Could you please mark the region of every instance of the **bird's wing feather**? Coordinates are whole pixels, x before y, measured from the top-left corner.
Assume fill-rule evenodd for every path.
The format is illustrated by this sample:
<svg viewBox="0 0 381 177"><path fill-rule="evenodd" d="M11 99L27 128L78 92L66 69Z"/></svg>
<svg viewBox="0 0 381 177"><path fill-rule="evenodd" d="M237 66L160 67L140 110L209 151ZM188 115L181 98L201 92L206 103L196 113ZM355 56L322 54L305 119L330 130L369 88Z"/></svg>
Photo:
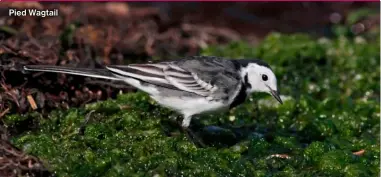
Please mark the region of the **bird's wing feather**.
<svg viewBox="0 0 381 177"><path fill-rule="evenodd" d="M164 69L164 73L166 80L168 80L171 84L180 89L186 91L194 93L203 96L208 96L215 91L218 87L204 81L198 77L197 73L190 72L183 69L173 63L172 63L168 65L168 67Z"/></svg>
<svg viewBox="0 0 381 177"><path fill-rule="evenodd" d="M211 99L225 99L234 95L237 89L240 89L241 83L241 79L232 62L228 60L206 58L208 59L192 59L180 60L169 62L164 62L152 64L135 64L120 66L107 66L108 69L117 76L122 77L132 77L152 84L169 88L193 93Z"/></svg>
<svg viewBox="0 0 381 177"><path fill-rule="evenodd" d="M124 77L129 77L155 85L171 89L178 89L165 79L165 78L163 70L164 66L166 67L166 65L162 63L163 64L140 64L120 65L106 66L106 70L107 68L113 74L117 77L123 80Z"/></svg>
<svg viewBox="0 0 381 177"><path fill-rule="evenodd" d="M192 92L196 93L200 95L206 96L212 99L226 99L230 97L234 97L236 94L236 90L241 88L242 80L237 68L232 61L220 58L212 57L197 57L193 59L175 61L171 63L174 68L179 68L189 73L188 75L191 75L193 80L189 79L184 81L190 81L186 83L178 78L172 77L171 83L175 83L179 84Z"/></svg>

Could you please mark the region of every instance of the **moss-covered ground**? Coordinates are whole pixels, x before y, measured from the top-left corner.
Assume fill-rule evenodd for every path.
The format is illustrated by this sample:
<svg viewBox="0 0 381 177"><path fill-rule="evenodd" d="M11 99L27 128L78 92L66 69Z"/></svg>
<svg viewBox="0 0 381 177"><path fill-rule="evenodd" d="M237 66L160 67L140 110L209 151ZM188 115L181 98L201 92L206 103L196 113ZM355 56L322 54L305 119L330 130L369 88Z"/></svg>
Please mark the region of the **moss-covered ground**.
<svg viewBox="0 0 381 177"><path fill-rule="evenodd" d="M120 95L117 99L90 104L83 108L73 108L67 111L54 111L46 118L37 113L5 116L4 120L10 128L26 122L39 125L13 138L13 143L30 154L36 155L45 161L49 169L59 176L84 177L89 176L95 177L102 176L112 177L129 176L268 176L346 176L350 177L369 176L378 176L380 157L380 91L380 72L379 35L373 39L362 37L349 38L339 37L333 39L315 38L301 34L285 35L275 33L270 35L258 46L252 46L239 42L224 46L211 47L204 50L201 54L240 58L260 58L270 63L278 77L281 91L285 103L281 106L270 96L263 94L255 94L242 105L229 112L206 115L192 121L195 126L194 131L204 138L208 146L204 148L198 148L173 126L169 118L173 112L158 105L142 92ZM79 131L87 114L90 118L84 129ZM270 157L274 154L286 154L288 158Z"/></svg>

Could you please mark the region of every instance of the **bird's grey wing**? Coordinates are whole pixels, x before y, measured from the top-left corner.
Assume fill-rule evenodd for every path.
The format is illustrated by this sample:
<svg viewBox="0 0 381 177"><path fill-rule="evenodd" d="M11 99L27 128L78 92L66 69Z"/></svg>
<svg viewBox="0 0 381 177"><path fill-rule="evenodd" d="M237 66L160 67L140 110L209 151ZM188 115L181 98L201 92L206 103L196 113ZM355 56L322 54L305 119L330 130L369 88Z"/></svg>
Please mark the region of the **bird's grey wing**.
<svg viewBox="0 0 381 177"><path fill-rule="evenodd" d="M106 70L107 68L114 76L123 80L124 77L128 77L140 80L141 81L157 86L159 86L171 89L178 89L178 88L171 84L165 77L164 70L167 66L167 63L163 62L162 63L152 64L138 64L122 65L118 65L106 66Z"/></svg>
<svg viewBox="0 0 381 177"><path fill-rule="evenodd" d="M234 97L242 87L242 81L237 68L232 61L220 58L210 57L199 57L194 59L181 60L168 63L168 67L164 71L166 79L171 83L180 89L195 93L199 95L204 96L211 100L218 100L222 99L225 100L229 98Z"/></svg>
<svg viewBox="0 0 381 177"><path fill-rule="evenodd" d="M207 85L197 78L197 75L180 68L172 62L160 62L162 63L150 64L135 64L125 65L107 66L106 68L112 72L115 76L121 78L125 77L129 77L134 78L147 83L167 88L183 91L194 93L203 96L208 96L208 92L210 92L209 87L202 88Z"/></svg>
<svg viewBox="0 0 381 177"><path fill-rule="evenodd" d="M193 93L207 98L211 100L222 99L226 99L230 96L234 96L241 87L241 80L239 75L234 68L233 63L227 60L195 59L185 59L187 60L182 60L149 64L135 64L120 66L107 66L107 68L114 74L119 77L131 77L156 85L164 87Z"/></svg>

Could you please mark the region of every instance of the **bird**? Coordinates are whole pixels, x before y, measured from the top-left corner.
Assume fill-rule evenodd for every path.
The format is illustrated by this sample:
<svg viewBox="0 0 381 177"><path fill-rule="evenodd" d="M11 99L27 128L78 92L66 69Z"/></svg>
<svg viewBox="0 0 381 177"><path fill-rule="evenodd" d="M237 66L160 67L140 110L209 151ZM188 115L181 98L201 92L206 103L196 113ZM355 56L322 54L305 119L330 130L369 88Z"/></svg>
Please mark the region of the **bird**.
<svg viewBox="0 0 381 177"><path fill-rule="evenodd" d="M147 93L150 97L161 105L179 113L184 117L180 125L184 128L188 128L194 116L224 109L228 110L242 104L251 93L256 92L264 92L273 96L279 103L283 104L279 94L277 80L276 76L270 66L265 61L258 59L233 59L215 56L191 56L173 60L163 61L152 63L120 65L109 65L99 69L89 68L79 68L63 66L39 65L26 65L22 68L26 71L49 72L60 73L112 80L121 81L138 89Z"/></svg>

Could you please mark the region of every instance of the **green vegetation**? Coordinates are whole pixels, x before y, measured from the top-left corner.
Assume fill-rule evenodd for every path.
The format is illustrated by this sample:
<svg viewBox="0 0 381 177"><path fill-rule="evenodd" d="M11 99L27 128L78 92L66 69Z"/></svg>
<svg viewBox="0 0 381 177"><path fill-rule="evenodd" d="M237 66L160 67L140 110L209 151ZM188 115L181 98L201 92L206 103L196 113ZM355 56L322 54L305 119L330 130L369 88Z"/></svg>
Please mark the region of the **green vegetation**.
<svg viewBox="0 0 381 177"><path fill-rule="evenodd" d="M153 176L157 173L161 176L339 176L357 177L362 176L379 176L380 131L380 92L380 71L379 36L373 41L360 37L352 39L341 36L335 39L316 39L302 34L284 35L270 34L258 47L239 42L224 46L211 47L202 52L205 55L214 55L238 58L260 58L270 63L278 76L281 92L287 99L283 105L278 105L274 99L265 94L256 94L244 104L229 112L210 115L192 122L206 126L218 125L236 127L234 131L242 129L247 137L242 139L231 133L218 134L203 130L198 131L201 135L237 137L236 144L230 146L222 145L197 148L172 126L167 121L172 112L159 106L143 93L133 93L119 96L116 100L109 100L66 111L53 111L47 119L38 114L23 116L16 115L8 116L4 120L8 126L15 127L26 121L39 123L39 128L30 130L21 134L13 139L13 143L27 152L42 158L57 175L74 177L97 176L117 177L122 176ZM82 135L79 129L90 110L95 110ZM267 158L273 154L286 154L291 158ZM360 150L365 150L361 156L352 153ZM175 135L170 136L166 135L168 131Z"/></svg>

